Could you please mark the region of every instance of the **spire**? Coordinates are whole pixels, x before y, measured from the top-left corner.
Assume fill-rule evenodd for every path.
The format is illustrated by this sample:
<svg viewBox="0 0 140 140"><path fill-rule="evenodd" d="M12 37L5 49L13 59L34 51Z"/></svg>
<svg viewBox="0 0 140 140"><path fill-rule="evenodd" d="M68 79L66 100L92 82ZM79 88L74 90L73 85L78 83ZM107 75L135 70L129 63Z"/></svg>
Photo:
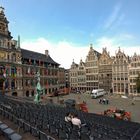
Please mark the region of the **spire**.
<svg viewBox="0 0 140 140"><path fill-rule="evenodd" d="M74 59L73 60L72 64L75 64Z"/></svg>
<svg viewBox="0 0 140 140"><path fill-rule="evenodd" d="M0 18L1 26L1 30L0 34L2 38L7 38L12 39L11 33L9 32L8 28L8 24L9 22L6 17L4 13L4 9L1 5L0 8Z"/></svg>
<svg viewBox="0 0 140 140"><path fill-rule="evenodd" d="M120 45L118 48L118 52L121 52Z"/></svg>
<svg viewBox="0 0 140 140"><path fill-rule="evenodd" d="M20 48L20 35L18 35L18 41L17 48Z"/></svg>
<svg viewBox="0 0 140 140"><path fill-rule="evenodd" d="M90 47L91 50L93 48L93 44L91 42Z"/></svg>
<svg viewBox="0 0 140 140"><path fill-rule="evenodd" d="M0 13L4 14L2 13L4 13L4 9L1 5L0 8Z"/></svg>

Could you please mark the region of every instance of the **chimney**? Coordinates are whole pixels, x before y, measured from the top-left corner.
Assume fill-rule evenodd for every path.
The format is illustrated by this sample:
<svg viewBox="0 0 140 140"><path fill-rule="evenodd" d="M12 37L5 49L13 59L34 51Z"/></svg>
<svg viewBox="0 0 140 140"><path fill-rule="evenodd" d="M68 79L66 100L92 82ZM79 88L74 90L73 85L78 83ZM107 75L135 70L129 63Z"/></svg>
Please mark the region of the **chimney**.
<svg viewBox="0 0 140 140"><path fill-rule="evenodd" d="M48 50L45 50L45 54L48 58L49 52Z"/></svg>

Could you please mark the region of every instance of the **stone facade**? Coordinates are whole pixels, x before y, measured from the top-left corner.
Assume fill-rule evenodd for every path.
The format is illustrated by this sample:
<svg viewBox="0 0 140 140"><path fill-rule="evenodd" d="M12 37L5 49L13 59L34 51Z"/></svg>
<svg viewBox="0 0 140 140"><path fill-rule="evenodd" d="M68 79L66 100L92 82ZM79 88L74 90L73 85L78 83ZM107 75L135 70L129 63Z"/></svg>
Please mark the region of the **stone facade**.
<svg viewBox="0 0 140 140"><path fill-rule="evenodd" d="M77 85L78 83L77 87L77 91L85 92L86 90L86 74L85 63L81 60L83 59L81 59L77 69Z"/></svg>
<svg viewBox="0 0 140 140"><path fill-rule="evenodd" d="M77 81L78 77L77 79L78 73L78 64L75 63L73 59L73 61L71 67L69 71L70 81L70 88L72 89L69 89L73 92L75 92L77 90L78 84L78 79Z"/></svg>
<svg viewBox="0 0 140 140"><path fill-rule="evenodd" d="M112 65L112 83L113 93L115 94L119 94L128 95L129 93L129 87L128 72L128 67L129 61L128 57L124 54L125 53L121 51L119 47L119 49L118 52L117 52Z"/></svg>
<svg viewBox="0 0 140 140"><path fill-rule="evenodd" d="M16 94L17 92L20 94L21 94L22 88L22 74L21 57L21 51L19 47L19 41L13 40L11 34L8 29L8 23L9 23L6 17L5 18L4 9L3 7L0 7L0 92L8 94Z"/></svg>
<svg viewBox="0 0 140 140"><path fill-rule="evenodd" d="M62 83L60 87L58 80L58 79L61 69L61 67L59 71L59 64L54 61L50 56L48 50L45 51L45 54L43 54L27 50L25 50L20 48L20 39L18 36L18 41L12 39L11 33L9 32L8 27L8 23L9 23L6 18L4 12L4 8L0 7L0 93L9 94L7 95L24 96L34 96L36 89L37 80L36 75L38 71L40 73L41 85L45 92L45 94L52 93L53 93L61 87L62 87ZM65 85L64 82L64 78L63 81L63 86ZM62 82L62 78L61 80L59 79L61 83ZM63 72L64 74L64 69Z"/></svg>
<svg viewBox="0 0 140 140"><path fill-rule="evenodd" d="M58 80L59 88L59 92L64 92L62 93L66 92L64 91L66 86L66 82L65 69L63 68L59 68L58 75Z"/></svg>
<svg viewBox="0 0 140 140"><path fill-rule="evenodd" d="M99 87L100 89L104 89L107 93L112 92L112 65L113 59L110 57L109 52L107 52L106 48L103 48L103 51L99 59Z"/></svg>
<svg viewBox="0 0 140 140"><path fill-rule="evenodd" d="M36 88L37 80L36 75L38 71L40 74L40 79L41 77L40 83L42 87L44 90L45 94L49 94L53 93L57 90L59 89L58 80L58 78L59 64L54 61L50 56L49 53L42 54L35 52L27 50L21 49L22 59L22 63L23 77L22 75L23 83L23 96L34 96L34 95L36 91L35 86ZM48 53L48 50L47 51Z"/></svg>
<svg viewBox="0 0 140 140"><path fill-rule="evenodd" d="M131 57L131 61L129 65L129 76L130 88L130 92L129 90L130 94L130 95L134 95L135 96L140 95L140 93L137 92L136 81L136 80L140 74L140 55L137 55L136 53Z"/></svg>
<svg viewBox="0 0 140 140"><path fill-rule="evenodd" d="M99 71L99 67L98 63L100 54L96 51L94 50L92 44L90 44L90 49L86 58L85 64L86 74L86 81L87 91L90 91L94 89L98 89L99 87L99 77L98 79Z"/></svg>
<svg viewBox="0 0 140 140"><path fill-rule="evenodd" d="M81 91L84 89L86 89L85 91L91 92L94 89L103 89L108 93L118 94L123 95L140 95L138 92L137 94L136 85L136 79L140 73L140 56L135 54L134 55L133 57L126 56L121 50L119 47L117 54L116 52L116 55L111 57L107 51L106 48L103 48L102 54L99 53L93 49L92 45L91 43L90 47L85 63L81 61L79 65L73 62L70 69L70 87L75 89ZM81 74L79 74L79 68L80 68L82 63L83 74L85 69L85 75ZM84 82L80 85L79 81L85 78ZM86 87L85 85L86 82Z"/></svg>

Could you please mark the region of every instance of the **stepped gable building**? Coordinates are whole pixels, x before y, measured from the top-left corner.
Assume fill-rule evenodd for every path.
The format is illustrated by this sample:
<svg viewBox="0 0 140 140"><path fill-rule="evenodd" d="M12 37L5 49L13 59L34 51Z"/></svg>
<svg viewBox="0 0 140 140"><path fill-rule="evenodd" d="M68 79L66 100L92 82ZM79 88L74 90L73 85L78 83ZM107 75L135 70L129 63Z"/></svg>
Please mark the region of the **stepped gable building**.
<svg viewBox="0 0 140 140"><path fill-rule="evenodd" d="M58 80L58 76L59 64L54 61L50 56L48 50L45 51L45 54L43 54L23 49L20 48L20 39L18 36L18 41L12 39L11 33L9 32L8 27L8 22L6 17L5 16L3 7L0 7L0 93L4 93L9 95L22 96L34 96L36 89L37 80L36 75L37 72L40 72L41 84L41 85L44 90L46 94L51 93L55 92L54 91L59 89Z"/></svg>
<svg viewBox="0 0 140 140"><path fill-rule="evenodd" d="M128 72L129 59L128 58L124 53L124 52L121 51L119 47L119 49L118 52L117 52L114 60L112 66L112 83L113 93L115 94L119 94L128 95L129 91L129 87Z"/></svg>
<svg viewBox="0 0 140 140"><path fill-rule="evenodd" d="M77 90L78 85L77 78L78 74L77 70L78 68L78 64L75 63L73 59L73 61L71 67L69 71L70 81L70 88L72 89L69 89L73 92L76 92Z"/></svg>
<svg viewBox="0 0 140 140"><path fill-rule="evenodd" d="M77 68L77 82L78 82L77 86L77 90L81 92L85 92L86 90L86 74L85 63L81 60L83 59L81 59L79 64Z"/></svg>
<svg viewBox="0 0 140 140"><path fill-rule="evenodd" d="M99 87L99 77L98 79L99 71L99 66L98 64L100 55L101 55L100 53L94 50L92 44L90 44L90 49L86 58L85 64L86 74L86 81L87 91L92 91L94 89L98 89Z"/></svg>
<svg viewBox="0 0 140 140"><path fill-rule="evenodd" d="M131 61L129 67L129 75L130 89L130 95L136 96L140 94L137 92L136 80L138 77L139 75L140 77L140 55L137 55L136 53L131 57Z"/></svg>
<svg viewBox="0 0 140 140"><path fill-rule="evenodd" d="M9 31L8 27L8 23L9 23L6 17L5 18L4 9L3 7L0 7L0 93L12 94L21 93L22 87L22 74L21 57L21 51L19 47L20 47L20 42L18 37L18 41L12 39L11 33Z"/></svg>
<svg viewBox="0 0 140 140"><path fill-rule="evenodd" d="M112 91L112 65L113 59L110 57L109 52L107 52L106 48L103 48L102 54L100 55L99 62L99 87L100 89L104 89L105 91L109 93L110 92Z"/></svg>
<svg viewBox="0 0 140 140"><path fill-rule="evenodd" d="M137 90L136 79L140 77L140 56L135 53L133 57L126 56L121 50L119 47L118 51L115 56L110 57L109 52L107 52L106 48L103 48L102 54L101 54L94 50L92 44L90 44L90 49L86 58L85 64L81 59L79 65L77 64L73 61L73 62L69 71L70 81L70 86L71 90L83 92L87 92L89 93L94 89L103 89L108 93L118 94L123 95L128 95L139 96L140 94Z"/></svg>

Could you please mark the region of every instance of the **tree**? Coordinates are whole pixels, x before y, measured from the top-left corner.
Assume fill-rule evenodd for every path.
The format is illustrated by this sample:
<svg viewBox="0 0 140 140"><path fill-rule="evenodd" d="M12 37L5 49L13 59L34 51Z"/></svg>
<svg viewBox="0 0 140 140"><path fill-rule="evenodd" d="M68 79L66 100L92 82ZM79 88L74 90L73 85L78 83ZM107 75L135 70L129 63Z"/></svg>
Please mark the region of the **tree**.
<svg viewBox="0 0 140 140"><path fill-rule="evenodd" d="M136 79L136 85L137 93L140 93L140 73L139 73L137 78Z"/></svg>

